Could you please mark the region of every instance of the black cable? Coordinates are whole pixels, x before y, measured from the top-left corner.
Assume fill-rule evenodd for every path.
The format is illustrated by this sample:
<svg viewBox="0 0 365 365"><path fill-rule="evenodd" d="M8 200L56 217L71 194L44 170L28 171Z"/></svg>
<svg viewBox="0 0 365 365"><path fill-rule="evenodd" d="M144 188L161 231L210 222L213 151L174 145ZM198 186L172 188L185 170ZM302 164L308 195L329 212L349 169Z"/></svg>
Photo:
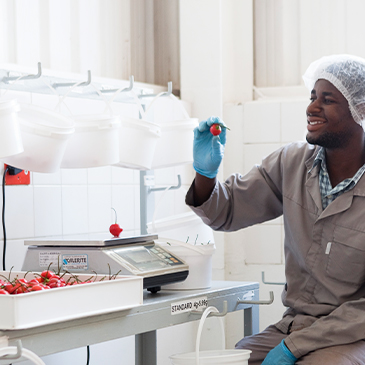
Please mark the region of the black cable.
<svg viewBox="0 0 365 365"><path fill-rule="evenodd" d="M5 177L8 170L8 168L7 166L4 170L3 176L2 187L2 196L3 200L2 211L2 217L3 237L3 254L2 261L3 271L7 270L6 269L5 266L6 246L6 238L5 219Z"/></svg>
<svg viewBox="0 0 365 365"><path fill-rule="evenodd" d="M86 365L89 365L90 357L90 349L88 344L87 347L87 361Z"/></svg>
<svg viewBox="0 0 365 365"><path fill-rule="evenodd" d="M3 236L3 259L2 263L3 267L3 271L5 271L5 264L6 244L6 238L5 219L5 177L8 170L8 168L7 166L4 170L3 176L2 187L2 195L3 201L2 212L2 216Z"/></svg>

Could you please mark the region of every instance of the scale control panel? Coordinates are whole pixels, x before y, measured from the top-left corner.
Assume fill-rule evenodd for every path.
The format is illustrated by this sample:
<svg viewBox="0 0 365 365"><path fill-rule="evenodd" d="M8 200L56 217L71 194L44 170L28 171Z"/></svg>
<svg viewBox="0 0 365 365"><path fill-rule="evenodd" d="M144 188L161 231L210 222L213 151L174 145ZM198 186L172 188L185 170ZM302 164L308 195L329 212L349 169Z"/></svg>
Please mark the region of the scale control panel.
<svg viewBox="0 0 365 365"><path fill-rule="evenodd" d="M155 248L151 248L151 252L152 252L156 254L161 258L165 260L165 262L166 262L171 265L182 264L182 261L181 261L171 254L166 251L160 247L156 246L153 247Z"/></svg>
<svg viewBox="0 0 365 365"><path fill-rule="evenodd" d="M124 247L115 248L107 250L110 255L119 260L125 265L128 264L129 268L134 274L143 273L148 273L157 272L161 270L165 271L166 269L173 270L175 266L177 268L187 265L184 262L163 248L157 245L146 245L144 246L133 246L128 248Z"/></svg>

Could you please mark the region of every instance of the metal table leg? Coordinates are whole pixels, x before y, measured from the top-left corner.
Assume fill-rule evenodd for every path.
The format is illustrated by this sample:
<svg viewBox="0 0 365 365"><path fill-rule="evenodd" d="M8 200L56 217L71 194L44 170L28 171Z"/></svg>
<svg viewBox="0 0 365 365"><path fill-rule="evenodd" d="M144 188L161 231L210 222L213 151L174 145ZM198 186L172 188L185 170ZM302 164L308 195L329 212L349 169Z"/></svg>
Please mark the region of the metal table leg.
<svg viewBox="0 0 365 365"><path fill-rule="evenodd" d="M257 305L254 305L254 306L247 308L244 309L244 337L249 336L253 334L257 334L259 331L259 319L258 321L259 315L259 309Z"/></svg>
<svg viewBox="0 0 365 365"><path fill-rule="evenodd" d="M135 365L157 365L157 341L156 330L152 331L135 335Z"/></svg>
<svg viewBox="0 0 365 365"><path fill-rule="evenodd" d="M244 338L253 334L252 317L252 307L244 309Z"/></svg>

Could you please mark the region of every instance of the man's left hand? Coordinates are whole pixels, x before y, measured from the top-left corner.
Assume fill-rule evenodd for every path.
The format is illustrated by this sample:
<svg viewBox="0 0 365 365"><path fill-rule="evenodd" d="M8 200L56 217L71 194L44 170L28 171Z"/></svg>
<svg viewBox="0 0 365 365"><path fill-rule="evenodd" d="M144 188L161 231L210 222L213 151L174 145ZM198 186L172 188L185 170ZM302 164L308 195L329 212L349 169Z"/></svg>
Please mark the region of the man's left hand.
<svg viewBox="0 0 365 365"><path fill-rule="evenodd" d="M294 365L297 359L290 351L286 346L283 339L282 339L281 343L271 350L267 355L265 359L262 363L262 365Z"/></svg>

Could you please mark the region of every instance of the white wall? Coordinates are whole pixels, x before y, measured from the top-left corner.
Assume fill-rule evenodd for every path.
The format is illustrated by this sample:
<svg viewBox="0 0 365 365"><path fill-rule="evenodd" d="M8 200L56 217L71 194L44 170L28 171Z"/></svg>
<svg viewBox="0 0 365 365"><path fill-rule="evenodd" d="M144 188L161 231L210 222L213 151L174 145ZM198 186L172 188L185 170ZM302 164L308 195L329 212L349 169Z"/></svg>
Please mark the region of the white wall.
<svg viewBox="0 0 365 365"><path fill-rule="evenodd" d="M133 74L136 81L153 84L164 85L171 81L174 89L180 90L179 64L178 1L160 0L156 1L138 0L52 0L0 0L0 45L1 49L0 62L17 63L26 66L36 67L37 62L42 62L43 67L63 71L86 74L87 70L91 70L94 76L110 77L127 80Z"/></svg>
<svg viewBox="0 0 365 365"><path fill-rule="evenodd" d="M360 0L279 0L270 1L262 0L254 0L255 66L254 73L255 85L259 87L293 86L302 84L301 76L311 62L322 56L339 53L345 53L354 54L361 57L365 57L365 45L360 40L363 33L363 14L365 10L365 3Z"/></svg>

